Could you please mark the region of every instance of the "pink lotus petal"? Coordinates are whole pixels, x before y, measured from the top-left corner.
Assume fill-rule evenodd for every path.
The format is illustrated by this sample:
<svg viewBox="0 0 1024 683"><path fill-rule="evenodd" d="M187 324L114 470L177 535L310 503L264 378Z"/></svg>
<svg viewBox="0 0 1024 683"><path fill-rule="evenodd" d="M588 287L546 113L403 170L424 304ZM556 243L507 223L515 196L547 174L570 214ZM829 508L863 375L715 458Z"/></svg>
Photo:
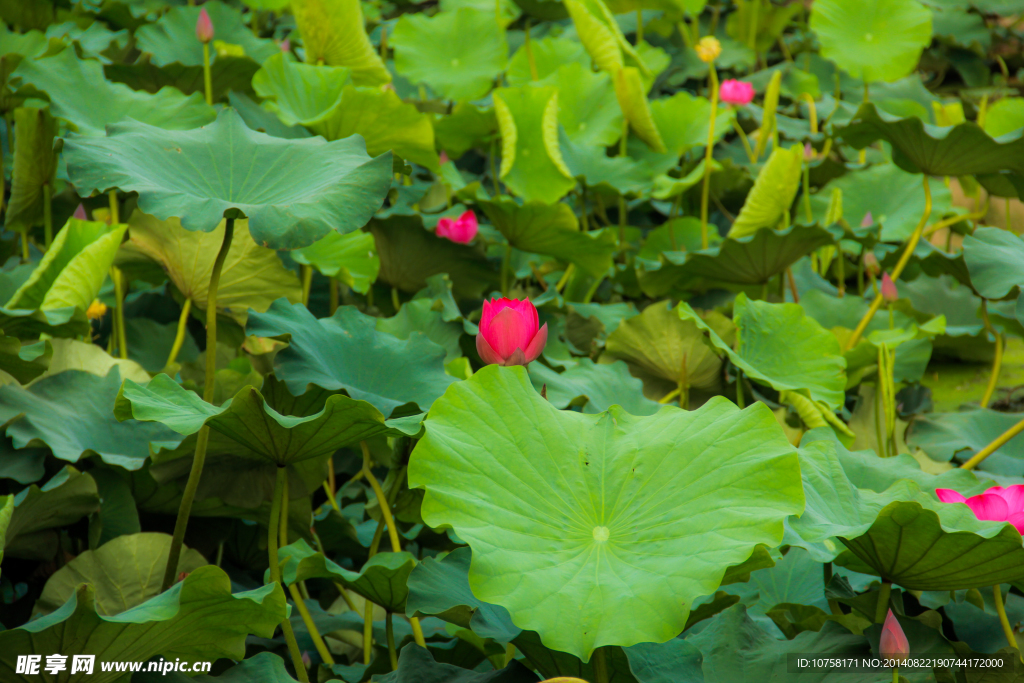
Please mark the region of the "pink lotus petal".
<svg viewBox="0 0 1024 683"><path fill-rule="evenodd" d="M879 653L883 658L901 660L905 659L910 654L909 642L900 624L890 609L884 622L880 638Z"/></svg>
<svg viewBox="0 0 1024 683"><path fill-rule="evenodd" d="M1009 518L1006 520L1016 528L1018 532L1024 535L1024 512L1016 512L1010 514Z"/></svg>
<svg viewBox="0 0 1024 683"><path fill-rule="evenodd" d="M491 321L489 327L481 332L497 353L503 358L508 358L514 353L516 349L525 347L533 337L534 332L530 327L529 322L517 308L507 307L497 313Z"/></svg>
<svg viewBox="0 0 1024 683"><path fill-rule="evenodd" d="M214 27L205 6L200 11L196 26L196 36L201 43L208 43L212 41L214 37Z"/></svg>
<svg viewBox="0 0 1024 683"><path fill-rule="evenodd" d="M545 347L548 335L548 327L546 322L534 336L525 350L526 363L531 362L540 356Z"/></svg>
<svg viewBox="0 0 1024 683"><path fill-rule="evenodd" d="M501 364L505 366L519 366L526 365L527 362L525 354L521 348L516 348L514 352Z"/></svg>
<svg viewBox="0 0 1024 683"><path fill-rule="evenodd" d="M873 226L874 222L871 211L867 211L861 221L860 227L868 227Z"/></svg>
<svg viewBox="0 0 1024 683"><path fill-rule="evenodd" d="M80 203L76 209L73 215L74 218L80 220L87 220L87 215L83 204Z"/></svg>
<svg viewBox="0 0 1024 683"><path fill-rule="evenodd" d="M486 364L501 364L503 360L489 344L482 334L478 334L476 338L476 347L479 355Z"/></svg>
<svg viewBox="0 0 1024 683"><path fill-rule="evenodd" d="M989 488L984 492L998 495L1005 500L1011 513L1016 512L1024 512L1024 486L1019 484L1003 488L998 486Z"/></svg>
<svg viewBox="0 0 1024 683"><path fill-rule="evenodd" d="M936 494L939 500L944 503L966 503L966 498L962 495L954 490L950 489L936 489Z"/></svg>
<svg viewBox="0 0 1024 683"><path fill-rule="evenodd" d="M992 521L1007 521L1010 515L1010 511L1004 499L1000 495L984 493L967 499L966 503L973 511L979 520Z"/></svg>
<svg viewBox="0 0 1024 683"><path fill-rule="evenodd" d="M897 301L899 297L897 288L890 276L888 272L884 272L882 277L882 281L880 287L880 292L885 302L889 303L893 303Z"/></svg>
<svg viewBox="0 0 1024 683"><path fill-rule="evenodd" d="M731 79L722 82L719 91L719 97L721 101L727 104L738 105L744 105L748 104L753 100L755 92L753 85L747 82Z"/></svg>

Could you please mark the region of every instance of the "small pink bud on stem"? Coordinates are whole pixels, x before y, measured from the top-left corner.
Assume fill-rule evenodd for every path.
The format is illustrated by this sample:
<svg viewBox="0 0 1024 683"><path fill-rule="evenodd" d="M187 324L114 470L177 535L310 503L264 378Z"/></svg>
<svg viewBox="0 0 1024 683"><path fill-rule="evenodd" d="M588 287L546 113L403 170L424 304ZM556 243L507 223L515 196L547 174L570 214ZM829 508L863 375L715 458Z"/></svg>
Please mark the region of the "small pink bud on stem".
<svg viewBox="0 0 1024 683"><path fill-rule="evenodd" d="M200 42L206 44L211 42L214 37L214 27L205 6L200 11L196 26L196 36Z"/></svg>

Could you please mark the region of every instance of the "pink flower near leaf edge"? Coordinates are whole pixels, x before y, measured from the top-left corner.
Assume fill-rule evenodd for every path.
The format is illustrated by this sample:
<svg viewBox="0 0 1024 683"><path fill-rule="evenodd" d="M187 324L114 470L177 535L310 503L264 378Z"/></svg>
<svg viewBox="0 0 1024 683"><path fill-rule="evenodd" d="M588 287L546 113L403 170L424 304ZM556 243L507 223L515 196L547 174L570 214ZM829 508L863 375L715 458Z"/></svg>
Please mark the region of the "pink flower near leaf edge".
<svg viewBox="0 0 1024 683"><path fill-rule="evenodd" d="M477 350L483 362L503 366L526 365L537 358L543 350L547 340L547 323L538 328L539 320L536 308L528 299L521 300L504 298L484 302L482 316L476 341Z"/></svg>
<svg viewBox="0 0 1024 683"><path fill-rule="evenodd" d="M212 21L205 7L200 10L196 25L196 35L198 40L202 43L208 43L212 41L215 35Z"/></svg>
<svg viewBox="0 0 1024 683"><path fill-rule="evenodd" d="M451 241L462 244L467 244L473 241L478 231L478 222L474 212L472 210L468 210L455 219L447 218L441 218L438 222L436 230L436 234L441 237L447 238Z"/></svg>
<svg viewBox="0 0 1024 683"><path fill-rule="evenodd" d="M1024 485L1015 485L1007 487L995 486L987 489L984 493L967 498L952 489L936 489L936 494L941 502L948 503L963 503L969 506L979 520L1009 522L1024 536Z"/></svg>
<svg viewBox="0 0 1024 683"><path fill-rule="evenodd" d="M730 79L722 82L719 92L720 100L725 103L735 105L744 105L748 104L753 100L755 92L752 84L738 80Z"/></svg>
<svg viewBox="0 0 1024 683"><path fill-rule="evenodd" d="M901 661L906 659L910 652L908 639L898 621L890 608L884 622L880 638L879 651L883 658Z"/></svg>

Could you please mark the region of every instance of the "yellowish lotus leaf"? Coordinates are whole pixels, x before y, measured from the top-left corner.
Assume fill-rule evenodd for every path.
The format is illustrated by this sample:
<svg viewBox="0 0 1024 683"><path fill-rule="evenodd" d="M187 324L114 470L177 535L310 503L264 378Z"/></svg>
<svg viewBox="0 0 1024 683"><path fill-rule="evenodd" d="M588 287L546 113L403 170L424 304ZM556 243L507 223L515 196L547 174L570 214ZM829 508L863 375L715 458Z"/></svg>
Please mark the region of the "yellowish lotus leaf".
<svg viewBox="0 0 1024 683"><path fill-rule="evenodd" d="M390 74L373 47L366 33L360 0L292 0L291 7L303 41L307 63L351 68L353 81L360 85L380 85L391 81Z"/></svg>

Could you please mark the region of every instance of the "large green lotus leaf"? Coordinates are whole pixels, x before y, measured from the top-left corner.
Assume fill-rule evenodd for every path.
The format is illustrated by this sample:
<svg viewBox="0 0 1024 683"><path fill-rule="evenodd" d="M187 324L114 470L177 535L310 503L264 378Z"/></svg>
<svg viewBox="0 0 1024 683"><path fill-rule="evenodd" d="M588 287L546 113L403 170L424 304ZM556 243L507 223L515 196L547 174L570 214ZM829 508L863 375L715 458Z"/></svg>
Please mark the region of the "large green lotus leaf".
<svg viewBox="0 0 1024 683"><path fill-rule="evenodd" d="M408 594L407 580L416 563L416 558L406 552L380 552L370 558L358 572L343 568L313 549L302 539L278 550L283 582L289 584L313 578L328 579L339 582L365 598L391 612L405 613Z"/></svg>
<svg viewBox="0 0 1024 683"><path fill-rule="evenodd" d="M95 591L89 584L81 585L60 609L20 627L0 633L0 676L6 681L27 683L40 677L15 673L18 656L40 652L68 655L93 654L98 661L145 661L157 655L173 660L180 658L183 662L214 661L223 657L241 660L245 654L245 641L248 633L268 639L287 614L287 603L280 585L270 584L251 591L232 594L229 576L218 567L210 565L198 568L164 593L120 614L108 616L96 612ZM79 673L52 679L76 683L111 683L124 678L124 672L104 672L97 664L92 674Z"/></svg>
<svg viewBox="0 0 1024 683"><path fill-rule="evenodd" d="M361 4L358 0L292 0L291 9L303 41L306 62L315 65L339 66L351 69L354 81L358 84L372 86L391 82L391 76L373 47L365 31L365 24Z"/></svg>
<svg viewBox="0 0 1024 683"><path fill-rule="evenodd" d="M989 409L976 409L949 413L929 413L916 417L907 433L908 446L921 449L931 458L945 463L956 456L961 460L967 460L1021 420L1019 414L999 412ZM1024 461L1024 437L1016 436L992 453L979 465L979 469L1008 474L1018 474Z"/></svg>
<svg viewBox="0 0 1024 683"><path fill-rule="evenodd" d="M34 484L24 489L13 497L14 506L6 532L5 551L9 556L46 561L51 561L59 548L59 529L78 522L81 518L96 511L101 506L95 480L88 473L82 473L70 466L66 467L41 487Z"/></svg>
<svg viewBox="0 0 1024 683"><path fill-rule="evenodd" d="M28 280L20 287L6 304L8 308L53 310L71 307L87 309L97 296L106 278L127 226L123 224L110 225L104 222L80 220L72 217L60 231Z"/></svg>
<svg viewBox="0 0 1024 683"><path fill-rule="evenodd" d="M157 262L174 285L199 311L207 309L210 279L216 257L224 236L224 220L212 232L195 232L184 229L177 217L163 220L136 210L129 221L129 241L121 250L120 259L138 256ZM285 267L275 251L261 246L249 237L248 220L238 220L235 225L235 234L223 265L217 296L218 311L225 311L240 323L244 324L248 310L266 311L276 299L283 297L292 302L299 302L303 293L296 273Z"/></svg>
<svg viewBox="0 0 1024 683"><path fill-rule="evenodd" d="M703 147L707 144L710 115L710 101L705 98L692 95L685 91L681 91L670 97L655 100L650 103L651 115L668 150L667 156L674 162L678 162L679 157L695 147ZM715 141L721 140L730 129L730 125L735 113L729 107L718 110L715 127ZM630 149L631 156L636 153L636 149ZM673 162L668 168L677 165Z"/></svg>
<svg viewBox="0 0 1024 683"><path fill-rule="evenodd" d="M444 99L459 101L480 99L489 92L496 78L506 67L508 55L504 29L497 24L494 11L485 11L470 7L462 7L454 11L442 11L431 17L420 13L403 14L395 26L389 42L394 49L396 70L414 84L424 83ZM473 40L466 40L466 36L473 36Z"/></svg>
<svg viewBox="0 0 1024 683"><path fill-rule="evenodd" d="M497 121L492 107L482 108L467 101L455 105L450 114L436 116L433 122L438 149L446 151L450 159L458 159L469 150L475 147L484 147L497 129Z"/></svg>
<svg viewBox="0 0 1024 683"><path fill-rule="evenodd" d="M137 91L121 83L113 83L105 79L102 65L98 61L77 59L74 50L65 50L55 56L23 61L13 76L24 83L46 93L50 101L50 110L54 116L68 122L71 128L83 135L103 137L107 125L130 119L166 129L185 130L208 124L216 118L215 110L207 104L198 92L187 97L173 87L162 88L155 94ZM89 93L88 97L80 96L84 88ZM191 42L195 42L193 22Z"/></svg>
<svg viewBox="0 0 1024 683"><path fill-rule="evenodd" d="M834 243L834 235L818 225L795 225L785 230L758 230L753 235L736 239L730 238L723 240L719 246L676 256L669 252L665 253L666 263L658 270L638 273L641 289L650 296L660 296L679 286L683 286L696 280L704 280L710 283L724 283L758 285L766 283L774 276L784 272L801 258L818 248Z"/></svg>
<svg viewBox="0 0 1024 683"><path fill-rule="evenodd" d="M49 342L52 349L52 355L49 360L49 365L36 381L68 371L84 371L103 378L116 366L121 377L143 382L149 381L150 376L141 365L132 360L113 357L102 347L95 344L74 339L54 339ZM166 360L166 355L161 362Z"/></svg>
<svg viewBox="0 0 1024 683"><path fill-rule="evenodd" d="M140 27L136 32L136 43L139 50L149 54L152 63L162 66L177 62L187 66L203 65L203 45L196 37L196 26L200 13L200 8L196 6L178 6L170 9L157 21ZM217 0L202 3L214 26L214 40L242 47L245 54L259 64L280 51L273 41L257 37L245 23L239 10ZM216 50L211 49L211 57L216 59Z"/></svg>
<svg viewBox="0 0 1024 683"><path fill-rule="evenodd" d="M809 24L821 43L821 55L832 61L855 78L865 81L897 81L913 71L924 48L930 44L932 36L932 13L915 0L821 0L814 5Z"/></svg>
<svg viewBox="0 0 1024 683"><path fill-rule="evenodd" d="M736 350L726 342L683 301L679 306L679 318L692 321L709 335L711 343L729 356L730 360L750 377L767 383L777 390L807 391L814 401L823 402L834 409L843 405L845 397L846 363L836 338L811 317L807 316L799 305L787 303L777 304L750 300L741 292L734 302L734 321L737 327Z"/></svg>
<svg viewBox="0 0 1024 683"><path fill-rule="evenodd" d="M0 336L0 370L14 378L17 382L25 384L46 371L53 354L52 345L46 340L30 343L24 343L16 337Z"/></svg>
<svg viewBox="0 0 1024 683"><path fill-rule="evenodd" d="M518 626L538 631L546 646L588 659L596 646L667 640L683 630L692 600L719 587L727 567L747 559L758 543L773 545L781 538L783 517L803 510L803 497L797 458L770 411L760 404L741 411L724 399L713 399L694 412L667 407L650 417L633 417L617 406L597 416L558 410L534 391L525 369L487 366L469 379L453 385L431 410L426 435L415 448L409 466L410 487L426 489L420 512L431 527L449 526L474 549L469 585L480 599L507 607ZM518 581L528 571L532 581Z"/></svg>
<svg viewBox="0 0 1024 683"><path fill-rule="evenodd" d="M292 126L298 125L311 126L322 122L340 105L344 86L351 81L351 70L343 67L317 66L295 62L284 53L278 53L266 60L252 79L252 85L257 95L264 99L262 107L277 114L285 125Z"/></svg>
<svg viewBox="0 0 1024 683"><path fill-rule="evenodd" d="M763 228L775 228L791 206L799 186L803 164L803 149L799 144L788 149L778 148L773 150L767 162L760 170L754 184L728 234L730 238L738 238L748 236Z"/></svg>
<svg viewBox="0 0 1024 683"><path fill-rule="evenodd" d="M460 322L445 320L443 312L435 307L435 300L425 297L403 303L396 315L389 318L377 318L376 328L400 339L408 339L415 333L420 333L446 350L445 363L449 363L462 355L460 341L464 328Z"/></svg>
<svg viewBox="0 0 1024 683"><path fill-rule="evenodd" d="M622 134L622 113L617 101L610 76L606 73L591 71L584 53L582 60L568 61L542 82L555 86L558 91L558 121L573 142L580 145L606 147L614 143ZM580 45L564 40L552 40L558 44Z"/></svg>
<svg viewBox="0 0 1024 683"><path fill-rule="evenodd" d="M873 103L864 103L848 124L834 132L854 148L861 149L880 139L889 142L893 147L893 161L904 170L913 173L924 173L935 176L959 175L976 175L984 185L987 176L1007 171L1018 180L1024 173L1024 132L1010 133L995 140L974 122L967 122L949 127L930 126L917 117L902 118L877 109Z"/></svg>
<svg viewBox="0 0 1024 683"><path fill-rule="evenodd" d="M963 240L963 254L970 276L972 286L980 295L988 299L1002 299L1012 294L1016 295L1024 281L1024 240L1008 230L981 226Z"/></svg>
<svg viewBox="0 0 1024 683"><path fill-rule="evenodd" d="M642 392L643 382L632 375L626 363L617 361L609 364L595 364L588 358L583 358L561 374L541 364L533 364L530 370L531 380L538 391L545 385L548 399L557 408L564 408L580 397L586 397L584 412L593 414L605 411L613 405L619 405L632 415L652 415L660 408L659 404L645 397Z"/></svg>
<svg viewBox="0 0 1024 683"><path fill-rule="evenodd" d="M563 66L579 63L584 67L584 71L591 72L591 62L583 46L578 42L562 36L558 37L548 36L540 39L531 39L529 49L524 45L518 48L509 62L506 78L509 85L515 86L526 85L535 81L543 81L547 84L548 79L561 71ZM536 78L533 76L536 69Z"/></svg>
<svg viewBox="0 0 1024 683"><path fill-rule="evenodd" d="M627 66L617 71L613 76L614 86L619 105L634 134L639 138L655 153L662 154L668 152L652 113L646 94L648 88L643 79L640 70L635 67Z"/></svg>
<svg viewBox="0 0 1024 683"><path fill-rule="evenodd" d="M133 121L110 126L107 138L70 137L63 139L69 177L81 195L118 188L139 193L139 209L161 219L179 217L185 229L211 233L224 217L249 218L249 231L256 242L277 250L305 247L333 230L346 234L362 227L379 207L391 184L392 164L390 153L372 159L366 155L363 141L358 136L329 143L322 139L284 140L251 130L233 109L224 109L213 124L191 131L168 131Z"/></svg>
<svg viewBox="0 0 1024 683"><path fill-rule="evenodd" d="M76 337L86 334L90 329L90 323L82 309L71 307L51 310L23 309L0 307L0 328L6 334L24 339L38 339L42 333L55 337Z"/></svg>
<svg viewBox="0 0 1024 683"><path fill-rule="evenodd" d="M370 225L380 262L379 281L406 292L415 293L427 286L429 278L443 273L451 277L455 298L479 298L497 284L497 273L487 262L482 250L450 241L424 229L418 216L395 216L385 221L373 220Z"/></svg>
<svg viewBox="0 0 1024 683"><path fill-rule="evenodd" d="M70 46L76 43L84 56L105 61L107 59L101 54L109 49L113 42L115 50L124 50L127 46L129 35L128 29L122 29L116 32L109 29L100 21L96 21L83 28L73 21L67 21L60 24L53 24L46 28L47 38L56 39Z"/></svg>
<svg viewBox="0 0 1024 683"><path fill-rule="evenodd" d="M793 640L779 639L777 635L768 633L747 614L746 606L740 604L729 608L709 623L706 628L685 639L699 650L704 657L701 666L704 683L730 683L734 681L766 681L787 680L794 676L788 672L789 654L800 655L811 653L827 652L831 656L870 657L874 655L865 636L854 635L835 622L826 623L819 632L809 631L798 634ZM815 683L874 683L879 680L879 672L861 673L823 669L801 672L800 678Z"/></svg>
<svg viewBox="0 0 1024 683"><path fill-rule="evenodd" d="M843 218L852 226L859 225L870 211L873 223L882 225L881 236L882 241L900 242L909 238L920 219L924 209L924 195L920 176L908 173L893 164L879 164L832 180L822 189L809 197L814 217L820 224L824 223L831 194L834 189L841 189ZM932 211L928 222L933 223L952 209L951 192L940 179L929 179L932 196ZM802 206L796 210L802 216Z"/></svg>
<svg viewBox="0 0 1024 683"><path fill-rule="evenodd" d="M374 155L392 150L405 160L422 165L436 172L439 168L438 154L435 150L433 126L428 115L420 112L414 105L403 102L393 90L348 85L343 91L341 106L335 110L321 123L313 128L329 140L335 140L358 134L365 139L368 153Z"/></svg>
<svg viewBox="0 0 1024 683"><path fill-rule="evenodd" d="M53 192L57 168L57 158L53 151L54 138L57 132L57 123L47 110L24 107L14 111L14 122L17 132L14 144L14 165L11 183L11 193L5 216L4 227L10 231L28 232L33 226L42 224L44 217L44 188L48 187Z"/></svg>
<svg viewBox="0 0 1024 683"><path fill-rule="evenodd" d="M396 671L382 675L374 676L374 680L383 683L431 683L441 681L448 683L536 683L537 675L519 661L514 659L502 669L479 672L451 664L436 661L430 651L415 644L411 644L402 648Z"/></svg>
<svg viewBox="0 0 1024 683"><path fill-rule="evenodd" d="M118 537L94 550L88 550L78 555L50 577L33 609L33 614L47 614L56 610L73 596L78 585L88 582L95 591L95 607L98 614L108 616L124 612L160 594L162 577L171 544L171 536L160 533L138 533ZM186 549L179 561L177 572L190 572L208 563L199 552L193 549Z"/></svg>
<svg viewBox="0 0 1024 683"><path fill-rule="evenodd" d="M426 410L455 379L445 373L443 367L444 349L422 336L414 335L406 341L377 330L375 319L349 306L340 307L333 317L318 320L303 306L278 299L266 313L250 313L247 333L288 341L289 347L279 351L275 358L275 371L293 393L299 394L311 383L330 391L343 389L355 400L368 402L385 415L390 415L394 409L408 403L414 403Z"/></svg>
<svg viewBox="0 0 1024 683"><path fill-rule="evenodd" d="M500 198L495 200L477 202L496 228L504 235L511 245L525 252L549 255L564 261L573 263L594 277L601 277L612 265L612 258L616 248L616 238L611 230L597 231L590 233L580 232L577 219L570 206L564 203L547 204L537 201L520 204L509 198Z"/></svg>
<svg viewBox="0 0 1024 683"><path fill-rule="evenodd" d="M660 398L676 388L684 380L688 387L710 389L718 384L722 360L705 338L701 330L694 322L683 320L670 306L670 302L664 301L649 305L641 314L622 321L608 336L600 362L607 363L616 360L625 361L633 375L644 381L647 397Z"/></svg>
<svg viewBox="0 0 1024 683"><path fill-rule="evenodd" d="M311 245L291 252L292 259L299 264L311 266L325 276L337 279L357 292L365 294L376 279L380 269L380 260L377 254L373 235L367 232L356 231L345 235L332 232Z"/></svg>
<svg viewBox="0 0 1024 683"><path fill-rule="evenodd" d="M57 458L74 463L84 456L99 455L104 462L131 470L139 469L149 455L151 443L172 446L182 440L179 435L159 424L130 423L124 424L117 421L112 410L121 382L119 371L115 366L104 378L82 370L71 370L40 379L27 388L14 385L0 386L0 421L6 424L6 434L13 439L16 448L46 444Z"/></svg>
<svg viewBox="0 0 1024 683"><path fill-rule="evenodd" d="M23 104L26 98L17 93L12 92L9 86L10 76L25 58L36 57L48 51L49 43L44 33L37 30L30 30L24 33L11 31L4 22L0 22L0 112L8 112Z"/></svg>
<svg viewBox="0 0 1024 683"><path fill-rule="evenodd" d="M543 87L500 88L493 96L502 141L500 177L511 190L528 201L538 201L551 204L556 202L575 186L575 182L561 155L558 132L558 90L551 86Z"/></svg>
<svg viewBox="0 0 1024 683"><path fill-rule="evenodd" d="M439 561L433 558L426 558L414 568L408 579L407 613L417 616L434 615L464 628L470 628L478 635L506 643L518 636L521 630L512 623L510 615L504 607L479 600L471 590L468 577L472 553L469 547L459 547Z"/></svg>
<svg viewBox="0 0 1024 683"><path fill-rule="evenodd" d="M120 421L133 419L148 422L158 422L185 436L196 433L204 424L239 444L238 457L259 457L282 466L331 454L339 448L391 431L380 412L371 404L340 394L329 396L325 392L314 389L301 396L290 396L277 380L268 377L262 392L251 385L244 387L227 403L219 407L204 402L198 395L185 389L165 374L159 374L145 386L125 379L114 405L114 414Z"/></svg>
<svg viewBox="0 0 1024 683"><path fill-rule="evenodd" d="M1024 97L1004 97L988 107L985 118L983 128L988 134L994 138L1016 131L1024 127Z"/></svg>

